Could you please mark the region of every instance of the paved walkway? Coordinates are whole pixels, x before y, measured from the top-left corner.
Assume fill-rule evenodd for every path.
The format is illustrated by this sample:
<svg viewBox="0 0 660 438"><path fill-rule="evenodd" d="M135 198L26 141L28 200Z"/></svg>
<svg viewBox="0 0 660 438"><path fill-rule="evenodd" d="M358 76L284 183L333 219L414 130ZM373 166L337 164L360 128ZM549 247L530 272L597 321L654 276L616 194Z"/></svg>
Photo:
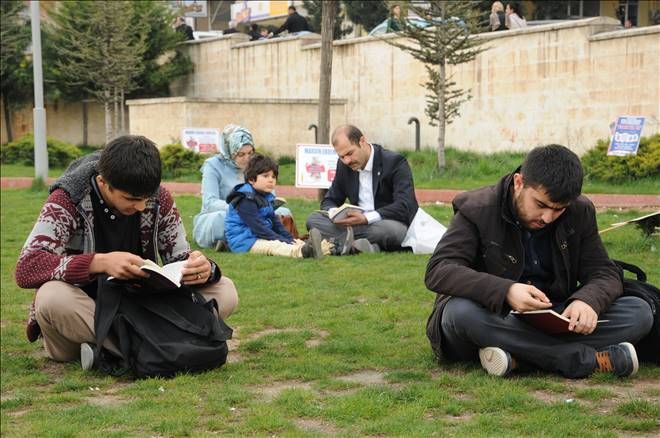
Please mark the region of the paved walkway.
<svg viewBox="0 0 660 438"><path fill-rule="evenodd" d="M660 207L660 194L656 195L597 194L585 194L599 208L633 208L638 209L642 208L651 209ZM461 190L448 190L416 189L416 195L418 202L423 203L439 202L444 203L450 203L456 195L462 192ZM280 197L291 198L317 199L318 190L297 188L293 186L277 186L277 193ZM200 183L163 182L163 185L175 194L191 194L196 195L200 194ZM32 178L28 177L1 177L1 189L14 188L26 188L31 186ZM49 179L49 185L54 179Z"/></svg>

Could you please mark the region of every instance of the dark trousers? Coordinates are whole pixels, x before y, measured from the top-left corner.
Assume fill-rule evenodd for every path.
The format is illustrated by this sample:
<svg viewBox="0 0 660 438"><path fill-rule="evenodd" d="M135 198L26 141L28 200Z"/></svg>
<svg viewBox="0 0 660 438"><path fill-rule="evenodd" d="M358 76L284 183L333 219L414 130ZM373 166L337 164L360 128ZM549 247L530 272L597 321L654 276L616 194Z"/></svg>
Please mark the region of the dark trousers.
<svg viewBox="0 0 660 438"><path fill-rule="evenodd" d="M402 251L401 244L405 237L408 227L403 223L393 220L384 219L370 224L353 226L354 235L355 239L366 238L371 244L378 244L381 251ZM335 225L328 217L318 212L314 212L308 217L306 225L308 230L316 227L324 238L336 238L341 239L345 238L346 232L346 226Z"/></svg>
<svg viewBox="0 0 660 438"><path fill-rule="evenodd" d="M442 315L442 344L443 352L450 359L462 361L472 361L477 359L479 347L498 347L510 353L514 358L544 370L560 373L569 378L579 378L589 376L596 367L595 353L598 349L622 342L636 343L651 330L653 319L650 307L645 301L637 297L627 296L616 300L598 319L610 320L606 323L599 323L596 329L589 335L571 333L562 335L549 335L539 331L513 315L502 316L493 313L470 299L454 297L448 301ZM552 308L560 313L565 308L564 304Z"/></svg>

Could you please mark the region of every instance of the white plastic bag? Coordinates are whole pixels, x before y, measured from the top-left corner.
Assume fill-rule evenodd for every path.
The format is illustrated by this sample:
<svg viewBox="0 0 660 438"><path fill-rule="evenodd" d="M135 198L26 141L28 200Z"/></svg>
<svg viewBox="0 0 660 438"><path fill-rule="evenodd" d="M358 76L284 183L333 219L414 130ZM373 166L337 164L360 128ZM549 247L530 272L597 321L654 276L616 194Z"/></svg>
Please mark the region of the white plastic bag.
<svg viewBox="0 0 660 438"><path fill-rule="evenodd" d="M421 208L419 208L410 226L402 243L402 246L412 248L414 254L432 254L439 241L446 231L446 227L432 217Z"/></svg>

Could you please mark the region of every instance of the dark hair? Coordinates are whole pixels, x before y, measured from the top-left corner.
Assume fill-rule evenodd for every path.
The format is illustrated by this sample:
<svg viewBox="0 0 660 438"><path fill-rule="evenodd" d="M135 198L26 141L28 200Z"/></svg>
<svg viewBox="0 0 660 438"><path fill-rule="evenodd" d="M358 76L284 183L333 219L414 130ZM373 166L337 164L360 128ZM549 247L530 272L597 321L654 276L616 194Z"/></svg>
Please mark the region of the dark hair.
<svg viewBox="0 0 660 438"><path fill-rule="evenodd" d="M363 133L358 128L353 125L342 125L335 129L332 135L332 143L334 146L337 136L341 133L345 134L351 144L359 144L360 139L363 137Z"/></svg>
<svg viewBox="0 0 660 438"><path fill-rule="evenodd" d="M250 159L246 168L244 172L245 180L249 182L252 181L256 181L258 175L268 172L272 170L276 179L278 176L278 164L274 160L269 157L265 156L261 154L255 154Z"/></svg>
<svg viewBox="0 0 660 438"><path fill-rule="evenodd" d="M523 13L521 4L517 2L510 2L506 5L508 5L510 9L520 17L522 18L523 17Z"/></svg>
<svg viewBox="0 0 660 438"><path fill-rule="evenodd" d="M159 152L154 142L143 136L124 135L114 139L108 143L102 151L97 167L98 172L111 187L128 193L137 197L149 197L155 193L161 183L161 162Z"/></svg>
<svg viewBox="0 0 660 438"><path fill-rule="evenodd" d="M295 12L297 11L295 6L291 5L288 8L288 10L293 10Z"/></svg>
<svg viewBox="0 0 660 438"><path fill-rule="evenodd" d="M583 169L579 158L574 152L563 146L554 144L534 148L527 155L522 165L521 170L524 185L537 189L541 188L545 190L552 201L558 203L563 204L573 201L580 195L583 181Z"/></svg>

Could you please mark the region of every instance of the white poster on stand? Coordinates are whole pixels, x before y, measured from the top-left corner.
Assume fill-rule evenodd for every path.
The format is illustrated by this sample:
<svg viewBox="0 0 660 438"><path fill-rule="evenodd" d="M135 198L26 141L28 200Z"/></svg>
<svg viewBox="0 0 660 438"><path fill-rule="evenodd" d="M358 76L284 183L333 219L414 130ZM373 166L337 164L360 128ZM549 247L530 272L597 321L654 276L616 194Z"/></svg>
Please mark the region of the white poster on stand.
<svg viewBox="0 0 660 438"><path fill-rule="evenodd" d="M181 134L181 142L183 146L198 153L207 154L214 154L219 151L220 137L220 130L213 128L183 128Z"/></svg>
<svg viewBox="0 0 660 438"><path fill-rule="evenodd" d="M327 144L298 144L296 147L296 187L325 189L329 188L335 176L338 157L333 147Z"/></svg>

